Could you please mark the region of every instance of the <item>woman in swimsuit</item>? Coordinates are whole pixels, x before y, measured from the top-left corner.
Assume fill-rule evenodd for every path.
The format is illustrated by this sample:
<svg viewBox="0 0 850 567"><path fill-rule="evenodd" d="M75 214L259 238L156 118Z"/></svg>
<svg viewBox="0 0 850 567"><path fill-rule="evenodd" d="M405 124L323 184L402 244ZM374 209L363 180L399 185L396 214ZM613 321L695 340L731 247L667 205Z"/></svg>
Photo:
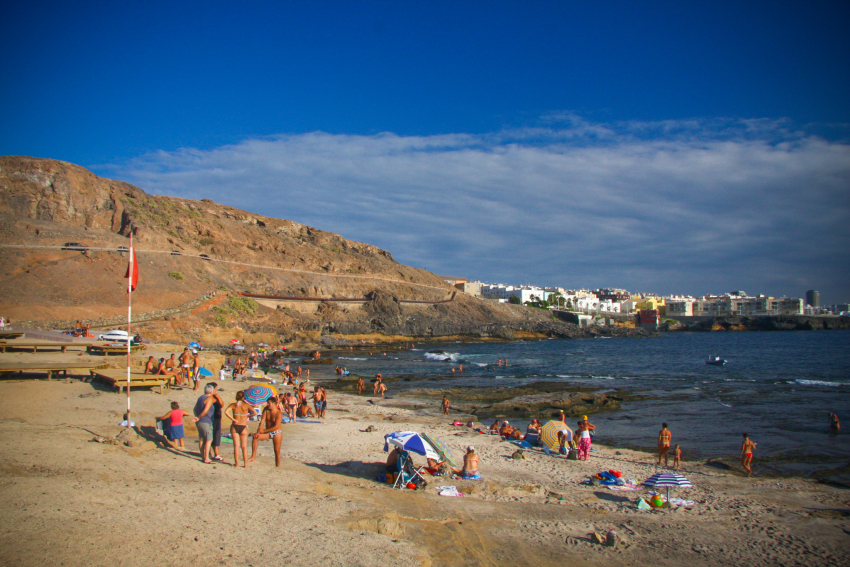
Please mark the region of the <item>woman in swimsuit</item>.
<svg viewBox="0 0 850 567"><path fill-rule="evenodd" d="M467 446L467 452L464 456L464 463L462 468L452 468L453 473L463 478L478 476L479 458L473 446Z"/></svg>
<svg viewBox="0 0 850 567"><path fill-rule="evenodd" d="M753 459L753 453L757 444L750 440L747 433L743 433L743 440L741 452L741 463L743 467L747 472L748 477L752 475L752 468L751 464Z"/></svg>
<svg viewBox="0 0 850 567"><path fill-rule="evenodd" d="M240 446L243 453L243 464L246 469L248 466L247 446L248 432L247 421L250 416L256 413L252 406L244 401L244 392L240 391L236 393L236 401L228 406L224 411L224 415L232 420L230 430L233 441L235 462L234 466L238 467L238 461Z"/></svg>

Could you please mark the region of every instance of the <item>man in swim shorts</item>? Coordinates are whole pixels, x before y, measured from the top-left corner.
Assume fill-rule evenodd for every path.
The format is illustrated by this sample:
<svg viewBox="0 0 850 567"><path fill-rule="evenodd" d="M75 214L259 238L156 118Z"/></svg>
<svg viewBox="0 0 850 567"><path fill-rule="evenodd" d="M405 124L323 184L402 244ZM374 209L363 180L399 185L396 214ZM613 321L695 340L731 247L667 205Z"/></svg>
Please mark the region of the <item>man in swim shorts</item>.
<svg viewBox="0 0 850 567"><path fill-rule="evenodd" d="M741 463L743 467L747 472L749 478L752 474L752 467L753 453L757 444L750 440L747 433L743 433L743 440L741 452Z"/></svg>
<svg viewBox="0 0 850 567"><path fill-rule="evenodd" d="M660 465L662 457L664 458L664 464L666 468L668 465L668 456L671 445L672 434L668 429L667 422L662 424L662 429L659 433L657 443L659 452L657 465Z"/></svg>
<svg viewBox="0 0 850 567"><path fill-rule="evenodd" d="M181 377L180 386L189 386L189 372L192 365L192 357L187 346L179 358L181 366Z"/></svg>
<svg viewBox="0 0 850 567"><path fill-rule="evenodd" d="M252 442L252 453L248 461L253 462L255 461L259 440L272 439L274 446L276 468L280 466L280 450L282 439L281 435L282 429L282 411L276 396L270 396L263 410L257 432L253 435Z"/></svg>

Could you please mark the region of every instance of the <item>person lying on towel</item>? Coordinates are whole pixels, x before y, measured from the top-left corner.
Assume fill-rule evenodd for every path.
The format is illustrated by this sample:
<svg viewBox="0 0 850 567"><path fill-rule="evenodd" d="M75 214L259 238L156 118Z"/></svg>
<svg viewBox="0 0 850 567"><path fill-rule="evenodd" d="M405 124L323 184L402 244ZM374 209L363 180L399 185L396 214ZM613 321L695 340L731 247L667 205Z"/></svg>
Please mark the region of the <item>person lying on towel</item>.
<svg viewBox="0 0 850 567"><path fill-rule="evenodd" d="M475 453L475 449L472 445L467 447L467 452L464 456L464 464L462 468L452 468L452 472L464 479L469 479L480 478L479 471L479 456Z"/></svg>

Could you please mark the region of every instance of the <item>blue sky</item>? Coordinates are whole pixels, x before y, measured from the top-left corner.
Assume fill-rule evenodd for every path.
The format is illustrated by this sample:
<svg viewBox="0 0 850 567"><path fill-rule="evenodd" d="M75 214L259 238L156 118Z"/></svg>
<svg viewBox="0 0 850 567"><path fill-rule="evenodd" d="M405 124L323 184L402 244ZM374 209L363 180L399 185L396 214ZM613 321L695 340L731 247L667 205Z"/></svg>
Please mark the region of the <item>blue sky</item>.
<svg viewBox="0 0 850 567"><path fill-rule="evenodd" d="M527 282L572 287L616 286L641 291L699 294L734 290L800 296L809 288L819 289L824 302L849 301L850 123L850 4L843 2L592 3L588 2L400 2L292 3L154 2L10 3L0 24L0 153L56 158L84 165L97 173L135 183L151 193L203 198L298 221L389 249L399 261L437 272L509 283Z"/></svg>

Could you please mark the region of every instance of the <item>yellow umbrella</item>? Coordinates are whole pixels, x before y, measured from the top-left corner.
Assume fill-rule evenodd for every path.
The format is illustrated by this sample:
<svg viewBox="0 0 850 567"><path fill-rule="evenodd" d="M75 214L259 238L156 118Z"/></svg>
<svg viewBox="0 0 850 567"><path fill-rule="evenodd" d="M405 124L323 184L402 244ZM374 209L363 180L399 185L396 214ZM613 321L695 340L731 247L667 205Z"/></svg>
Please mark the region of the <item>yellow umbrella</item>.
<svg viewBox="0 0 850 567"><path fill-rule="evenodd" d="M551 420L543 426L541 433L540 439L543 444L549 447L550 450L557 451L560 446L558 438L558 432L564 430L568 431L569 438L567 439L568 443L572 436L573 432L566 424L564 421Z"/></svg>

